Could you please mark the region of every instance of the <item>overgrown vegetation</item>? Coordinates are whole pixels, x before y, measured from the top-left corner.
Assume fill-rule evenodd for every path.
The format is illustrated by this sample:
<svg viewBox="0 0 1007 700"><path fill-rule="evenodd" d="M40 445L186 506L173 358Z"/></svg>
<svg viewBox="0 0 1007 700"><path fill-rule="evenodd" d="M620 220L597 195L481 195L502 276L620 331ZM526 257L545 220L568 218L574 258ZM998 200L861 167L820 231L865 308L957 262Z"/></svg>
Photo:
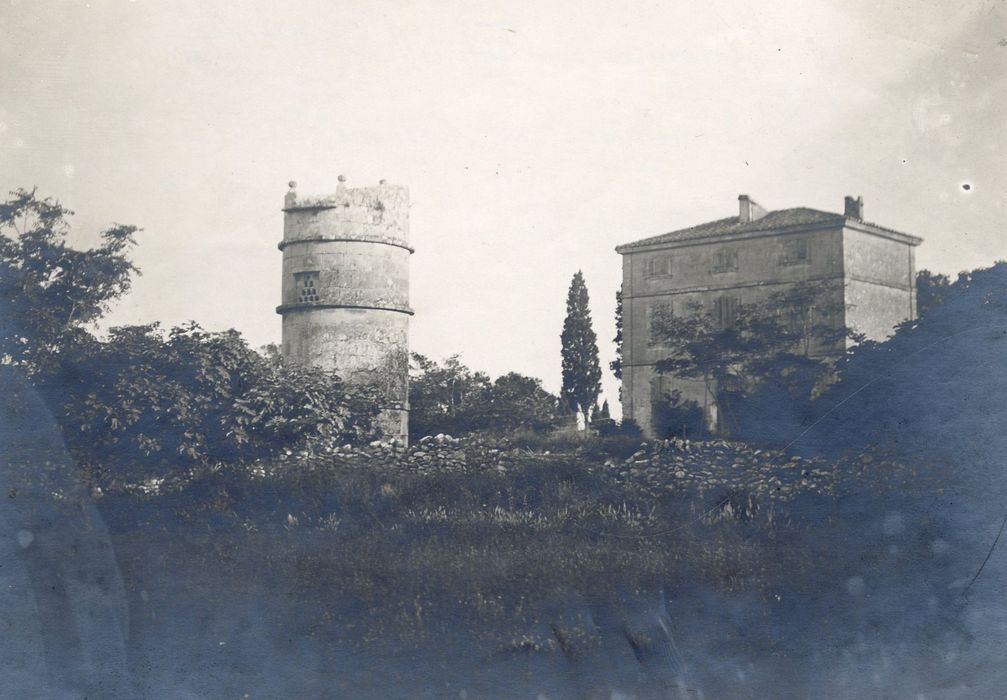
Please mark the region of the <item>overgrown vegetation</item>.
<svg viewBox="0 0 1007 700"><path fill-rule="evenodd" d="M842 309L837 306L834 289L820 284L803 283L769 295L763 300L742 305L723 305L711 313L696 302L683 314L674 314L669 307L657 307L651 319L651 335L654 345L661 348L666 357L656 363L657 372L678 378L701 381L704 389L703 414L711 402L717 404L719 431L724 434L737 434L747 427L741 421L745 403L757 391L772 387L798 401L809 402L831 371L828 356L841 348L848 331L842 324Z"/></svg>
<svg viewBox="0 0 1007 700"><path fill-rule="evenodd" d="M852 349L838 367L839 379L816 404L815 426L801 441L808 449L831 454L837 450L864 445L884 446L909 460L938 458L956 463L969 454L968 463L960 465L974 475L979 465L993 466L1004 452L1003 399L1007 392L1007 264L1001 261L988 268L960 274L954 283L933 285L940 292L932 294L926 310L918 319L902 323L891 338L883 342L865 342Z"/></svg>
<svg viewBox="0 0 1007 700"><path fill-rule="evenodd" d="M546 391L538 379L512 372L492 380L486 374L470 370L457 355L438 363L414 352L412 357L409 393L410 403L410 435L413 440L442 433L455 436L473 433L482 433L500 436L518 431L540 433L555 427L564 416L558 398Z"/></svg>
<svg viewBox="0 0 1007 700"><path fill-rule="evenodd" d="M707 437L703 408L697 401L683 399L679 390L673 390L656 403L653 408L652 422L656 434L666 437L698 438Z"/></svg>
<svg viewBox="0 0 1007 700"><path fill-rule="evenodd" d="M58 376L60 391L56 393L69 449L91 469L106 469L115 464L119 473L137 470L154 476L178 467L271 456L303 444L332 447L375 439L376 398L366 389L346 388L335 375L310 368L286 365L278 358L266 358L252 350L235 330L210 333L193 324L163 332L155 325L112 328L105 340L88 339L67 353L68 362Z"/></svg>
<svg viewBox="0 0 1007 700"><path fill-rule="evenodd" d="M757 590L780 583L763 570L761 549L775 548L765 534L787 530L782 524L806 506L800 499L829 497L854 482L855 469L839 477L823 465L725 443L663 443L641 451L639 441L555 439L549 451L515 446L511 441L428 439L406 451L385 447L343 450L331 455L309 453L242 466L237 465L156 491L106 485L105 508L120 527L131 512L128 530L188 527L211 519L217 532L285 532L291 530L331 534L335 554L313 553L298 584L321 594L332 588L382 608L418 598L426 609L461 600L476 614L482 600L534 603L566 589L590 596L610 596L623 589L667 583L687 570L713 584ZM746 543L735 540L738 526L748 532ZM735 468L744 459L749 470Z"/></svg>
<svg viewBox="0 0 1007 700"><path fill-rule="evenodd" d="M336 639L381 649L450 639L464 629L487 655L539 654L586 659L613 634L630 634L642 657L667 653L662 621L673 631L683 654L698 660L714 654L723 663L767 670L796 655L882 649L889 659L927 658L935 677L954 678L955 668L943 659L949 643L964 649L964 636L922 647L915 642L953 616L961 588L955 586L963 535L913 508L903 494L916 475L900 464L865 457L842 463L799 459L734 443L658 442L624 456L606 456L577 438L552 444L549 455L500 441L427 439L405 452L386 447L347 450L334 455L293 455L281 460L225 469L156 495L108 489L100 505L117 531L155 533L124 558L138 580L149 580L155 568L149 548L173 561L174 573L209 589L223 585L231 596L256 598L261 588L286 591L300 605L326 613L284 622L284 634L301 639ZM709 690L721 682L713 665L697 664L692 671L694 682ZM664 598L677 601L676 614L661 613ZM623 628L604 628L605 616L616 616Z"/></svg>

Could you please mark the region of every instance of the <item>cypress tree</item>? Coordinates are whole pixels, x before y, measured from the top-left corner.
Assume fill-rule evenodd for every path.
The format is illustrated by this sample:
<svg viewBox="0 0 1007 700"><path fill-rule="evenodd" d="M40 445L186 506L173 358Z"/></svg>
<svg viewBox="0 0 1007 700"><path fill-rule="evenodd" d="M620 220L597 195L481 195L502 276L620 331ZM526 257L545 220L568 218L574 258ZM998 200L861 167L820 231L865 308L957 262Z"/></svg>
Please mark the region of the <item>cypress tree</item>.
<svg viewBox="0 0 1007 700"><path fill-rule="evenodd" d="M600 393L601 368L599 364L596 334L593 329L589 308L589 297L582 273L578 271L573 277L567 299L567 311L561 336L562 350L562 397L568 407L583 416L585 429L590 422L591 411Z"/></svg>

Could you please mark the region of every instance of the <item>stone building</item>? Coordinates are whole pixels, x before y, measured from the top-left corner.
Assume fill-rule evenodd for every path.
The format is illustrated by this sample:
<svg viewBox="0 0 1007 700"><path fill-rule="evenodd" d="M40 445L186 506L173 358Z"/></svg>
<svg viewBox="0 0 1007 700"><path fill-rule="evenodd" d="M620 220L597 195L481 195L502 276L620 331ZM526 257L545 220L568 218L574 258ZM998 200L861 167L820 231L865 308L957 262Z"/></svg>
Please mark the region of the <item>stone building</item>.
<svg viewBox="0 0 1007 700"><path fill-rule="evenodd" d="M739 215L617 246L623 261L623 342L622 397L624 418L635 420L647 435L654 435L653 404L675 388L684 398L708 407L707 425L716 426L716 407L702 382L658 375L653 365L668 354L651 339L651 318L655 313L690 314L697 306L727 324L740 305L756 302L802 283L815 283L835 310L829 322L839 328L845 326L878 341L888 336L899 322L916 317L914 249L923 239L864 221L862 198L846 197L842 215L802 207L768 212L746 195L739 195ZM820 356L838 355L844 348L844 340L833 347L816 348Z"/></svg>
<svg viewBox="0 0 1007 700"><path fill-rule="evenodd" d="M367 383L378 387L383 404L380 420L385 436L406 442L408 431L408 321L413 312L409 305L409 259L413 250L409 244L409 198L407 188L382 182L375 187L347 188L341 175L335 194L315 197L298 197L294 181L285 197L283 241L278 246L283 253L282 302L276 312L282 315L282 355L288 360L332 370L348 383Z"/></svg>

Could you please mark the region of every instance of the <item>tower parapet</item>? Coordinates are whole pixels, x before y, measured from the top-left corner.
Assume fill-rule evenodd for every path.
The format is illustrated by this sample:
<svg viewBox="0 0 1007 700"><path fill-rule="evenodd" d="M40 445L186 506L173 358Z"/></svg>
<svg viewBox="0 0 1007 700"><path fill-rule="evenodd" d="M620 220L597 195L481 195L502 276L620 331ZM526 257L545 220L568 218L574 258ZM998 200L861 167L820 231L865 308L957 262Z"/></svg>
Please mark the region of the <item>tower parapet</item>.
<svg viewBox="0 0 1007 700"><path fill-rule="evenodd" d="M382 182L374 187L348 188L342 175L335 194L300 198L292 181L284 202L284 236L278 247L283 251L282 301L276 311L283 316L282 353L287 360L333 371L349 383L368 383L378 388L383 405L380 421L386 436L405 440L408 433L408 322L413 312L409 305L409 228L408 223L409 197L407 188Z"/></svg>

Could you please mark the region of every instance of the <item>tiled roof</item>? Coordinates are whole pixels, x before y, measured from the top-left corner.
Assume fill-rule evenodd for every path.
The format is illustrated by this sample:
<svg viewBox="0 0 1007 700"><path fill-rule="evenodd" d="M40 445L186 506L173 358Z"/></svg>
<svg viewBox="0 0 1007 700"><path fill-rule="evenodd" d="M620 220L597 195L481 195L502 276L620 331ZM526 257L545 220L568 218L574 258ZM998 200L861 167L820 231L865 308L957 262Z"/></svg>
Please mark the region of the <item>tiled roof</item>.
<svg viewBox="0 0 1007 700"><path fill-rule="evenodd" d="M843 215L807 208L793 208L770 212L758 219L747 223L741 222L737 216L718 220L640 240L619 246L617 250L623 250L665 243L670 243L751 232L832 223L841 224L846 220Z"/></svg>
<svg viewBox="0 0 1007 700"><path fill-rule="evenodd" d="M745 223L741 222L738 216L718 220L640 240L618 246L615 250L620 253L630 252L635 249L664 244L671 244L703 239L724 237L751 232L785 230L799 230L803 227L815 227L832 224L836 225L853 224L874 232L915 246L921 243L923 239L872 223L847 217L843 215L809 208L800 207L769 212L759 219Z"/></svg>

